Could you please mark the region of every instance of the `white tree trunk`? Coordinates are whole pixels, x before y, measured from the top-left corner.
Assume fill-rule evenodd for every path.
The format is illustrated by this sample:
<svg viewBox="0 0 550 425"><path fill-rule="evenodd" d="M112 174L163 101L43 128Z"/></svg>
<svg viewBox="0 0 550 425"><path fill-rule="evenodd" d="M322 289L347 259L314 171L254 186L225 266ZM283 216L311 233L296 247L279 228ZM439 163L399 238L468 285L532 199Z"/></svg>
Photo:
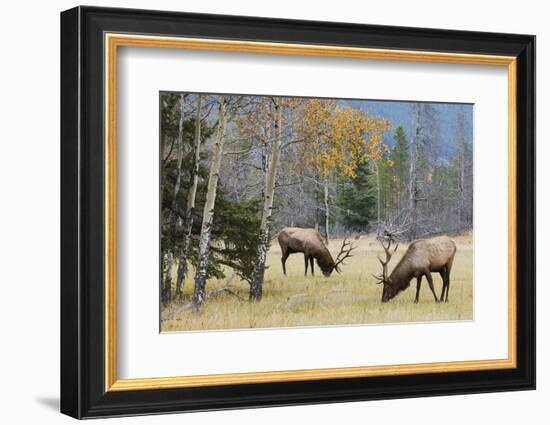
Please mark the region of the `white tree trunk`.
<svg viewBox="0 0 550 425"><path fill-rule="evenodd" d="M180 115L178 131L178 155L176 167L176 179L174 187L172 202L172 217L173 229L175 229L175 225L177 216L177 197L179 193L181 185L181 180L182 172L181 168L183 159L184 151L183 135L184 117L185 98L184 95L180 95Z"/></svg>
<svg viewBox="0 0 550 425"><path fill-rule="evenodd" d="M459 198L459 221L458 226L462 226L465 220L465 213L464 202L465 198L464 194L464 190L465 168L465 141L461 139L459 150L459 178L458 182Z"/></svg>
<svg viewBox="0 0 550 425"><path fill-rule="evenodd" d="M181 169L184 153L183 132L184 118L185 96L181 93L179 99L180 114L178 130L177 147L178 145L178 155L176 167L176 180L174 186L171 208L169 216L170 222L170 237L175 240L176 225L178 216L177 211L177 198L180 190L181 182ZM173 247L170 247L168 252L169 264L165 278L163 294L163 302L166 304L171 301L171 271L173 264Z"/></svg>
<svg viewBox="0 0 550 425"><path fill-rule="evenodd" d="M259 238L257 253L250 291L249 297L250 301L260 301L263 293L263 285L267 252L269 248L271 219L276 177L279 161L281 142L282 113L279 99L275 99L275 139L272 144L271 159L268 166L265 183L264 192L264 196Z"/></svg>
<svg viewBox="0 0 550 425"><path fill-rule="evenodd" d="M329 206L329 186L328 177L326 177L324 181L324 197L325 219L325 242L328 246L329 240L329 221L330 217Z"/></svg>
<svg viewBox="0 0 550 425"><path fill-rule="evenodd" d="M219 175L223 155L226 112L225 100L223 96L219 96L218 123L216 139L214 143L212 161L209 176L206 199L204 207L199 246L199 251L198 264L195 279L195 285L193 297L193 303L195 311L200 311L203 305L205 298L205 290L211 232L216 198Z"/></svg>
<svg viewBox="0 0 550 425"><path fill-rule="evenodd" d="M411 240L416 238L417 230L417 213L418 193L417 166L418 146L417 134L418 130L418 111L414 111L416 114L415 120L412 129L410 156L409 181L409 209L411 217L410 236L409 234Z"/></svg>
<svg viewBox="0 0 550 425"><path fill-rule="evenodd" d="M376 176L377 194L377 225L380 225L381 215L381 194L380 181L379 168L377 163L373 161Z"/></svg>
<svg viewBox="0 0 550 425"><path fill-rule="evenodd" d="M166 265L163 288L162 293L162 299L164 304L166 304L170 301L171 287L171 283L173 263L173 253L171 249L167 254Z"/></svg>
<svg viewBox="0 0 550 425"><path fill-rule="evenodd" d="M191 171L191 185L188 194L186 208L186 214L184 224L182 244L178 267L178 272L176 282L176 297L182 298L187 266L187 259L189 248L193 223L193 214L195 207L196 193L198 185L198 176L200 160L201 132L201 102L202 98L199 94L197 101L197 112L195 122L194 147L193 164Z"/></svg>

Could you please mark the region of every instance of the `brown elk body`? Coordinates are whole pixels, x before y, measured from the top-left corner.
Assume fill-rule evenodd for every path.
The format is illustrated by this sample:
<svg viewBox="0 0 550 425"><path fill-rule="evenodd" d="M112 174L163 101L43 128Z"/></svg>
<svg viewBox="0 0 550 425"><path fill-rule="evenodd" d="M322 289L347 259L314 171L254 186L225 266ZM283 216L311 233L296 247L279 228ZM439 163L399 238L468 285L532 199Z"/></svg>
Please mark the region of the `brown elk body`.
<svg viewBox="0 0 550 425"><path fill-rule="evenodd" d="M344 258L351 257L350 253L353 248L344 240L340 253L335 261L325 245L319 232L315 229L307 228L286 227L281 230L278 235L278 241L281 248L282 255L281 260L284 274L286 275L286 261L289 255L300 252L304 254L305 268L305 275L307 275L308 267L308 263L311 267L311 274L314 275L314 259L315 259L324 276L329 277L334 270L339 271L338 265L343 264ZM339 257L343 254L343 258Z"/></svg>
<svg viewBox="0 0 550 425"><path fill-rule="evenodd" d="M382 302L386 302L393 298L400 292L404 290L410 286L410 281L415 277L417 281L415 304L419 299L419 295L422 277L425 276L436 302L448 301L450 282L450 274L456 250L456 245L454 241L447 236L441 236L428 239L416 240L412 242L399 262L395 267L388 278L385 270L391 255L386 247L387 260L385 264L381 259L384 270L381 281L384 285L382 297ZM432 272L439 272L443 281L443 286L440 298L438 299L433 286Z"/></svg>

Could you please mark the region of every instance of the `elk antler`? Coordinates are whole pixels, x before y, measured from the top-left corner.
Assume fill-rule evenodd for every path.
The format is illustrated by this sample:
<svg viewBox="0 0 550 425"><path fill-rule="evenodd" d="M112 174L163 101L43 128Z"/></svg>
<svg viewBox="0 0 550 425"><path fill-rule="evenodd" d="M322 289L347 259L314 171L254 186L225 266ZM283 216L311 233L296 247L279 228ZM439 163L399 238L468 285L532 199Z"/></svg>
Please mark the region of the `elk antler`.
<svg viewBox="0 0 550 425"><path fill-rule="evenodd" d="M338 273L342 273L338 266L341 265L345 265L344 261L345 259L353 257L354 256L350 253L356 248L350 243L352 242L348 242L348 238L344 238L340 251L337 256L334 266L334 268Z"/></svg>
<svg viewBox="0 0 550 425"><path fill-rule="evenodd" d="M385 229L382 234L377 237L378 242L380 243L384 250L386 255L385 262L379 255L377 257L382 266L382 274L378 276L373 275L377 280L376 284L379 284L388 281L388 272L387 268L393 254L395 253L399 246L398 242L393 249L390 249L392 244L395 240L395 236L386 229ZM387 244L384 244L384 241L387 241Z"/></svg>

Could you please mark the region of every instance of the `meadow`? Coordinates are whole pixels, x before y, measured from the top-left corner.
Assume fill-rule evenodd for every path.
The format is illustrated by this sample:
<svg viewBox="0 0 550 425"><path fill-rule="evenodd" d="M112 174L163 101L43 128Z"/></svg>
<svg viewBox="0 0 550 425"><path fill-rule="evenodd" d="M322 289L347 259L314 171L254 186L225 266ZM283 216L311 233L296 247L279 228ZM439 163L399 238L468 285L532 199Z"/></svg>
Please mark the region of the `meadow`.
<svg viewBox="0 0 550 425"><path fill-rule="evenodd" d="M387 303L381 303L382 288L371 274L380 274L381 268L376 256L384 252L372 235L353 240L355 256L347 260L341 274L334 273L329 277L324 277L315 264L315 276L304 277L304 262L302 253L292 254L286 262L287 276L283 275L280 258L282 253L275 239L268 253L263 300L258 303L250 303L226 292L221 292L206 302L202 314L196 314L189 310L174 313L178 308L178 303L161 310L161 316L171 318L161 320L161 332L228 329L318 326L385 323L473 320L473 254L472 233L452 236L458 246L450 279L449 303L436 304L425 278L423 279L419 304L414 303L416 282L411 280L411 286ZM249 284L236 278L230 288L243 299L247 299ZM183 303L187 303L193 291L192 270L185 284ZM406 250L408 244L402 243L390 263L389 268L390 272ZM207 291L211 291L224 285L226 279L207 281ZM443 281L437 272L433 276L436 295L440 295ZM342 240L331 240L328 248L334 257L338 251ZM231 275L229 269L226 274Z"/></svg>

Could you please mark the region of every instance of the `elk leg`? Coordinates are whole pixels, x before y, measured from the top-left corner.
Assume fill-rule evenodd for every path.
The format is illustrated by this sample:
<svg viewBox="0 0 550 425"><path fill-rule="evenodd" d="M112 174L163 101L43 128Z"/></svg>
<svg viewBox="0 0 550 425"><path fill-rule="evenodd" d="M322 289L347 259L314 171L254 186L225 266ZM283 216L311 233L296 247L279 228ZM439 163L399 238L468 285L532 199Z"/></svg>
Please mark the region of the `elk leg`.
<svg viewBox="0 0 550 425"><path fill-rule="evenodd" d="M282 256L281 259L283 271L283 272L286 277L286 261L289 255L290 254L286 251L284 251Z"/></svg>
<svg viewBox="0 0 550 425"><path fill-rule="evenodd" d="M419 296L421 285L422 275L418 277L417 278L417 283L416 294L415 301L413 302L418 303L419 301Z"/></svg>
<svg viewBox="0 0 550 425"><path fill-rule="evenodd" d="M439 303L439 299L438 299L434 289L433 282L433 280L430 272L426 272L425 275L428 281L430 289L431 290L434 297L436 303Z"/></svg>
<svg viewBox="0 0 550 425"><path fill-rule="evenodd" d="M446 267L446 291L445 302L448 302L449 289L450 285L450 267Z"/></svg>
<svg viewBox="0 0 550 425"><path fill-rule="evenodd" d="M443 302L444 298L444 295L447 288L447 269L445 266L440 272L441 277L443 282L443 285L441 294L440 298L440 302Z"/></svg>
<svg viewBox="0 0 550 425"><path fill-rule="evenodd" d="M310 261L311 275L314 276L314 258L312 257L310 257Z"/></svg>
<svg viewBox="0 0 550 425"><path fill-rule="evenodd" d="M305 267L305 276L307 276L308 266L308 258L304 253Z"/></svg>

